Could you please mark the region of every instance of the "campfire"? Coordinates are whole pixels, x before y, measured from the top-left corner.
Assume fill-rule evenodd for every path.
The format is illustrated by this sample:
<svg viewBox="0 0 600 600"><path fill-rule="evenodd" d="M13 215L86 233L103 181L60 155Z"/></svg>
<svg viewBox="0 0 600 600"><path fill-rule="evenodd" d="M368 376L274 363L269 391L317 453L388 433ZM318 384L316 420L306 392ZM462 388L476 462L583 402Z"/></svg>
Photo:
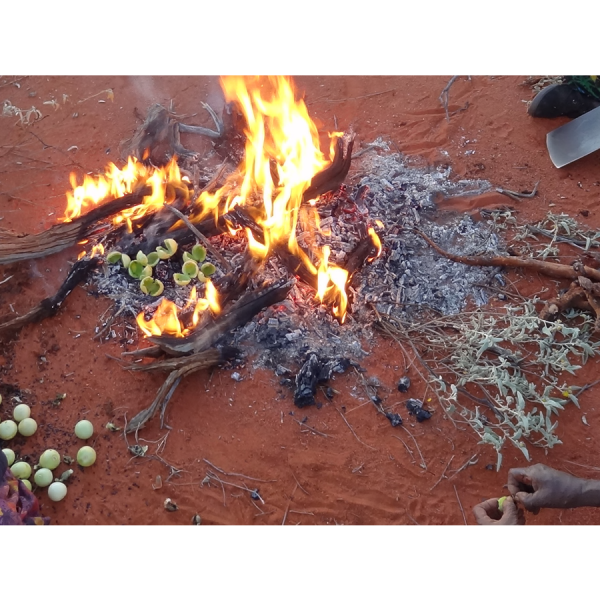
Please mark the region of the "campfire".
<svg viewBox="0 0 600 600"><path fill-rule="evenodd" d="M469 295L482 307L497 284L504 285L501 268L521 268L572 282L568 292L547 302L538 315L546 323L581 309L594 312L593 332L600 330L600 273L595 256L588 253L572 265L505 254L494 226L459 215L439 224L432 217L440 198L482 194L493 189L488 181L451 180L450 169L416 169L397 154L369 154L352 173L353 184L345 182L353 163L354 136L340 132L319 132L289 78L223 78L222 83L226 105L222 119L206 104L216 130L180 123L174 112L156 104L128 144L129 152L121 168L111 163L101 175L71 175L65 211L57 224L36 235L0 235L0 265L32 260L78 246L81 250L59 290L26 313L0 323L0 334L17 331L26 324L52 316L78 284L87 282L115 302L113 314L97 329L96 338L108 340L117 317L130 315L137 328L135 335L121 337L123 368L134 371L163 371L168 375L151 404L127 422L126 432L135 432L159 413L162 426L166 408L182 378L199 370L243 360L243 347L268 350L267 358L256 358L254 365L272 367L282 383L293 388L296 407L316 404L317 387L365 356L361 343L377 328L418 354L418 342L429 352L432 330L419 342L419 329L409 325L411 313L425 310L444 315L459 315ZM436 374L437 365L427 367L430 385L439 386L438 402L450 416L458 408L485 443L492 443L499 453L508 431L522 426L504 419L504 397L479 399L464 385L478 378L488 347L456 347L451 356L473 364L473 371L457 379L456 369L444 377ZM594 353L597 348L578 338L580 329L558 323L541 329L553 349L555 331L573 332L572 352ZM214 148L205 157L182 146L181 134L200 134L209 138ZM489 422L458 403L458 394L489 409L502 435L491 436ZM403 424L400 415L384 407L373 385L362 381L373 406L395 427ZM538 336L538 318L527 304L518 318ZM544 427L533 411L518 418L523 427ZM471 333L469 339L505 339L493 329ZM358 151L390 150L381 138ZM536 195L493 188L513 200ZM444 329L435 347L449 347L448 332ZM538 402L563 403L544 390ZM557 443L551 426L544 433L547 446ZM554 235L543 223L534 228L537 235ZM516 389L526 380L511 372ZM335 390L320 386L329 401ZM520 326L515 316L505 331ZM144 347L130 348L142 338Z"/></svg>
<svg viewBox="0 0 600 600"><path fill-rule="evenodd" d="M137 285L146 302L135 318L140 331L152 345L127 354L134 357L153 357L155 362L129 365L130 370L164 370L171 373L150 408L128 422L130 432L144 425L162 406L161 413L182 376L232 358L236 350L216 345L224 334L248 322L265 308L284 300L296 285L312 288L315 306L324 305L341 325L347 319L349 286L355 273L381 253L382 245L367 212L361 218L361 239L341 263L333 256L330 244L318 242L331 234L327 226L322 225L318 209L338 192L350 168L353 138L340 132L327 133L327 152L321 149L321 137L291 81L283 77L224 77L221 83L228 106L241 118L228 130L208 105L220 138L243 141L242 161L228 169L226 165L201 187L195 167L198 159L180 145L179 132L203 133L207 130L177 123L163 107L152 107L145 122L132 140L131 153L122 169L111 163L102 175L78 177L71 173L66 210L59 223L41 234L16 238L1 248L0 264L46 256L78 243L84 247L59 292L27 314L0 326L3 330L18 329L26 323L49 316L58 309L71 290L101 265L105 276L118 273ZM234 261L226 259L221 249L229 244L240 250Z"/></svg>

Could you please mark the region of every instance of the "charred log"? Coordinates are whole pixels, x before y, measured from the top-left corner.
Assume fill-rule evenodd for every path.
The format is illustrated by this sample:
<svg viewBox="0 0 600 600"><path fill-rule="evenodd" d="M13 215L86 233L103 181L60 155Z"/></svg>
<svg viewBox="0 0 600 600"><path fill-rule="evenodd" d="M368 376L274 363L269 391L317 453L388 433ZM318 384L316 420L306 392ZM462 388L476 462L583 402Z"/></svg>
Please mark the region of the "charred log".
<svg viewBox="0 0 600 600"><path fill-rule="evenodd" d="M87 213L69 222L60 223L38 234L30 234L22 236L14 235L0 235L0 264L7 264L47 256L61 251L74 245L79 241L87 237L96 223L124 210L140 204L145 196L151 192L150 187L144 187L135 192L113 200L105 202L94 208Z"/></svg>
<svg viewBox="0 0 600 600"><path fill-rule="evenodd" d="M156 337L149 337L148 340L161 348L168 354L175 356L201 352L216 344L224 335L233 329L245 324L262 310L285 299L295 283L292 279L272 285L265 290L247 292L224 314L202 329L197 329L185 338L175 338L166 336Z"/></svg>
<svg viewBox="0 0 600 600"><path fill-rule="evenodd" d="M0 334L17 331L27 324L45 319L56 314L67 297L75 288L76 286L85 281L90 271L97 267L100 262L100 257L93 257L79 260L72 267L66 279L60 287L56 294L41 301L39 305L24 315L6 322L0 325Z"/></svg>
<svg viewBox="0 0 600 600"><path fill-rule="evenodd" d="M317 174L312 178L310 186L304 191L303 200L306 202L326 193L337 190L343 183L349 171L351 164L354 139L350 139L344 156L344 144L342 138L338 138L336 142L336 147L333 161L327 168Z"/></svg>
<svg viewBox="0 0 600 600"><path fill-rule="evenodd" d="M325 361L321 359L315 354L311 353L301 368L297 375L295 380L296 388L294 394L294 404L300 408L315 404L315 396L318 384L327 382L332 376L334 372L343 373L350 366L351 362L347 359L334 359Z"/></svg>

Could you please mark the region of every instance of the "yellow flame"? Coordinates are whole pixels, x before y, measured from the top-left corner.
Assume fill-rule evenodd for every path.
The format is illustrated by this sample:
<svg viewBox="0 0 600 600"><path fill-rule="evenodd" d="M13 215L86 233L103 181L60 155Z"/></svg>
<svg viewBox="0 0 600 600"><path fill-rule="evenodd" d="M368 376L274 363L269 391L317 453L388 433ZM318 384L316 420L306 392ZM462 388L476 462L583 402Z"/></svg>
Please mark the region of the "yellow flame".
<svg viewBox="0 0 600 600"><path fill-rule="evenodd" d="M374 245L377 249L377 252L376 256L369 258L367 262L372 262L381 255L382 249L382 245L379 237L373 228L369 226L368 232Z"/></svg>
<svg viewBox="0 0 600 600"><path fill-rule="evenodd" d="M312 274L321 273L322 281L327 281L328 299L345 312L347 300L342 298L346 294L334 281L342 282L341 276L328 274L327 269L341 269L330 265L322 250L312 244L311 249L313 260L297 244L296 231L304 193L310 185L313 176L331 164L341 132L330 133L329 160L321 152L318 131L308 112L305 102L297 97L292 81L283 77L223 77L221 81L227 102L234 102L245 117L246 125L244 132L246 136L245 155L237 170L229 177L222 188L213 193L204 193L199 196L200 219L212 213L216 219L237 205L251 205L260 207L262 216L256 219L263 231L263 243L257 241L250 230L246 229L250 253L259 260L265 260L276 246L285 246L302 261ZM314 229L318 229L318 215L314 207L317 203L316 198L303 206L310 211ZM317 294L323 302L326 294ZM322 265L318 271L315 263Z"/></svg>
<svg viewBox="0 0 600 600"><path fill-rule="evenodd" d="M346 290L345 290L348 278L348 272L344 269L334 266L330 266L328 262L330 254L330 250L329 246L323 246L323 257L319 266L317 277L318 287L316 296L321 302L325 302L329 298L333 298L333 306L332 313L343 323L345 319L348 301Z"/></svg>
<svg viewBox="0 0 600 600"><path fill-rule="evenodd" d="M67 207L62 221L68 222L78 217L85 211L97 205L107 199L120 197L132 192L140 186L146 185L151 187L151 193L143 198L142 202L138 205L123 211L113 218L113 222L117 224L125 222L131 231L131 221L140 218L150 210L155 210L164 204L168 185L173 189L178 189L187 196L187 187L183 182L175 157L165 167L157 168L150 166L138 161L133 157L129 157L126 165L121 170L113 163L109 164L103 175L90 176L84 175L82 184L78 184L76 173L70 173L70 182L73 190L67 192Z"/></svg>
<svg viewBox="0 0 600 600"><path fill-rule="evenodd" d="M186 303L181 310L170 300L163 298L156 311L150 320L146 321L143 312L137 315L136 320L140 328L146 336L155 336L168 335L176 337L186 337L192 330L185 327L178 315L195 305L192 317L192 328L198 324L201 314L209 308L216 315L220 313L221 309L216 288L211 281L207 280L205 287L205 298L197 298L197 290L193 287Z"/></svg>
<svg viewBox="0 0 600 600"><path fill-rule="evenodd" d="M92 248L91 253L91 257L104 255L105 253L104 247L102 243L95 245Z"/></svg>
<svg viewBox="0 0 600 600"><path fill-rule="evenodd" d="M143 311L138 315L136 320L140 329L144 332L146 336L159 336L164 334L179 337L183 337L183 328L178 317L178 310L176 305L168 299L163 298L152 318L148 321L145 320Z"/></svg>

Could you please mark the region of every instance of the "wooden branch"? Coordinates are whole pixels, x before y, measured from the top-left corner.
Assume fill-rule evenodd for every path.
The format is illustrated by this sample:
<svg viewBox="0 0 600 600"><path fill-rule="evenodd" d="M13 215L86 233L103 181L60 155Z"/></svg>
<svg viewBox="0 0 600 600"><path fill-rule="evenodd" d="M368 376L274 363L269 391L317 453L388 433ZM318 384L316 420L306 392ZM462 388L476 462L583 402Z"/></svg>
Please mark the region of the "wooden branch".
<svg viewBox="0 0 600 600"><path fill-rule="evenodd" d="M85 237L95 223L142 202L144 196L152 192L150 187L144 187L135 192L114 200L104 202L83 215L70 222L60 223L38 234L17 235L5 234L0 235L0 264L7 264L47 256L61 251L72 246Z"/></svg>
<svg viewBox="0 0 600 600"><path fill-rule="evenodd" d="M186 365L170 373L163 385L159 389L157 394L154 400L150 406L139 413L128 422L124 432L128 433L135 432L144 426L149 420L153 418L161 404L169 401L174 389L178 384L180 379L199 370L218 364L218 360L216 357L214 363L201 356L198 361Z"/></svg>
<svg viewBox="0 0 600 600"><path fill-rule="evenodd" d="M354 137L349 142L346 150L346 154L344 157L344 146L342 138L337 138L334 158L331 164L325 169L317 174L312 178L310 186L306 189L303 195L303 200L306 202L328 192L337 190L343 183L350 169L352 157L352 150L354 142Z"/></svg>
<svg viewBox="0 0 600 600"><path fill-rule="evenodd" d="M275 284L260 292L248 292L237 301L229 310L212 323L201 329L197 329L185 338L178 338L167 336L152 336L147 339L161 348L168 354L175 356L201 352L218 342L221 337L231 330L248 322L263 309L284 299L292 288L295 282L293 279Z"/></svg>
<svg viewBox="0 0 600 600"><path fill-rule="evenodd" d="M173 206L169 205L165 207L178 217L183 222L214 257L221 266L225 274L230 273L232 270L231 266L223 256L211 243L205 235L196 228L186 216Z"/></svg>
<svg viewBox="0 0 600 600"><path fill-rule="evenodd" d="M0 325L0 334L19 330L25 325L54 315L59 309L66 298L80 282L85 281L90 271L96 267L100 261L100 257L95 257L91 258L84 258L78 261L72 266L66 279L59 289L56 294L41 301L40 304L26 314L6 322Z"/></svg>
<svg viewBox="0 0 600 600"><path fill-rule="evenodd" d="M429 245L441 255L446 258L453 261L472 266L495 266L515 268L522 268L535 271L552 278L563 279L574 279L580 275L580 271L573 266L547 262L535 259L506 256L485 257L483 256L461 256L452 254L442 249L425 234L421 231L415 229L414 232L421 236ZM593 281L600 282L600 271L595 269L581 264L581 271L587 277Z"/></svg>
<svg viewBox="0 0 600 600"><path fill-rule="evenodd" d="M202 364L204 360L207 366L217 365L231 360L239 355L239 349L227 346L221 349L212 348L196 354L157 361L146 364L135 364L124 367L125 370L136 371L152 371L161 370L170 372L171 371L180 369L191 364Z"/></svg>

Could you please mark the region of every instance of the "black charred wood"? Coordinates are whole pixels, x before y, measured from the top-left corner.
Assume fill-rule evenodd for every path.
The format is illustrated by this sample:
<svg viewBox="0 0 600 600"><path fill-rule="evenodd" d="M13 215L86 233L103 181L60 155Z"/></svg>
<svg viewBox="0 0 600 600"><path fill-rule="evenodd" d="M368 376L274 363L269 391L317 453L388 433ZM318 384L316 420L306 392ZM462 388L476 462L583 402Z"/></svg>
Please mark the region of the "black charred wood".
<svg viewBox="0 0 600 600"><path fill-rule="evenodd" d="M334 372L343 373L352 363L347 358L324 360L319 358L317 354L311 353L308 358L302 366L296 377L295 381L296 387L294 395L294 404L300 408L315 404L315 396L318 385L326 382L330 379Z"/></svg>
<svg viewBox="0 0 600 600"><path fill-rule="evenodd" d="M168 354L176 356L200 352L217 343L228 332L247 323L262 310L285 299L295 283L293 279L276 283L263 290L246 292L243 296L224 313L211 323L202 328L197 329L185 338L176 338L167 336L149 337L148 340L161 348Z"/></svg>
<svg viewBox="0 0 600 600"><path fill-rule="evenodd" d="M336 142L336 147L333 161L328 167L314 176L309 187L304 191L303 200L306 202L326 193L337 190L343 183L350 169L354 139L350 139L344 156L344 144L342 138L338 138Z"/></svg>
<svg viewBox="0 0 600 600"><path fill-rule="evenodd" d="M97 267L101 260L100 256L99 257L84 258L76 262L71 268L65 280L56 293L56 294L41 301L39 305L24 315L15 318L0 325L0 334L7 332L14 332L19 330L26 324L39 321L52 316L59 310L62 304L70 293L74 290L76 286L85 281L92 270Z"/></svg>
<svg viewBox="0 0 600 600"><path fill-rule="evenodd" d="M406 407L410 414L416 417L417 422L422 422L431 418L431 414L428 410L424 409L422 401L414 399L409 399L406 403Z"/></svg>

